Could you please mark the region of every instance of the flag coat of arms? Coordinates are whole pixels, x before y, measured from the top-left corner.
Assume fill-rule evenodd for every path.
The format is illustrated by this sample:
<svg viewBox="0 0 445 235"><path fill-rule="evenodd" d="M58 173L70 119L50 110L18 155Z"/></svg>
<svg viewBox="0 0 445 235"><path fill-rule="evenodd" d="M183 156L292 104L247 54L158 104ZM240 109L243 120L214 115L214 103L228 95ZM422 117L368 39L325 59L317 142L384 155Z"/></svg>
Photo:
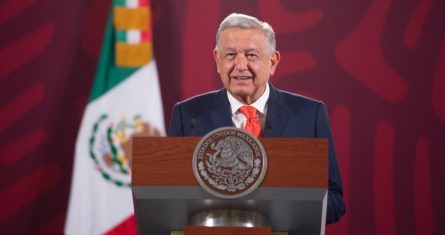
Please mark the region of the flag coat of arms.
<svg viewBox="0 0 445 235"><path fill-rule="evenodd" d="M131 137L138 135L152 135L156 136L165 135L162 103L157 71L155 61L153 57L150 12L149 3L145 0L115 0L108 22L104 38L101 55L89 101L84 113L76 144L72 183L67 217L65 228L65 234L136 234L133 204L130 185L131 175Z"/></svg>

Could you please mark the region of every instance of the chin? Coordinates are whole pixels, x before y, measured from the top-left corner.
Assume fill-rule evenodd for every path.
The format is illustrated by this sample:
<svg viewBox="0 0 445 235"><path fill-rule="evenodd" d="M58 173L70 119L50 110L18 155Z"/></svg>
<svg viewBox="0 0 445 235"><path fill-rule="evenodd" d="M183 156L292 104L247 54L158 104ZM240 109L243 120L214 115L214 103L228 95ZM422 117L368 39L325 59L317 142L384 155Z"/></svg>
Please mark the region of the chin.
<svg viewBox="0 0 445 235"><path fill-rule="evenodd" d="M242 97L247 97L252 95L252 93L247 91L241 90L232 90L231 93L233 96Z"/></svg>
<svg viewBox="0 0 445 235"><path fill-rule="evenodd" d="M230 90L232 94L242 94L246 95L254 93L253 92L251 87L243 86L234 86L230 87Z"/></svg>

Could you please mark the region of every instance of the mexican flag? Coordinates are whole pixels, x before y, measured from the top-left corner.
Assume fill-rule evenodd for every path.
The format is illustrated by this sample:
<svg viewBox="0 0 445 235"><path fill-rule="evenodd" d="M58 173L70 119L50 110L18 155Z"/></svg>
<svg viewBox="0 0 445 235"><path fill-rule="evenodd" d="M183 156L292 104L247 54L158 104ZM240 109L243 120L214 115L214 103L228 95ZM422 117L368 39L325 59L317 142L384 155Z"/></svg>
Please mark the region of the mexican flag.
<svg viewBox="0 0 445 235"><path fill-rule="evenodd" d="M150 12L149 3L145 0L115 0L107 26L98 67L89 102L84 113L76 145L72 184L65 230L65 234L136 234L136 229L132 197L130 185L131 175L131 137L137 135L165 135L162 103L156 65L153 57Z"/></svg>

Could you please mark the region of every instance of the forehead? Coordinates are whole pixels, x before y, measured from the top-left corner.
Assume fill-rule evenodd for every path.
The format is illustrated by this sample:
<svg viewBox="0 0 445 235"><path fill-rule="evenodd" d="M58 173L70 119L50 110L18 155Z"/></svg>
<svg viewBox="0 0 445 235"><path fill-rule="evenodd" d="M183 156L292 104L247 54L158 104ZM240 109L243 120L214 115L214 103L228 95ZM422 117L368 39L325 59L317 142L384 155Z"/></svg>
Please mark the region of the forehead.
<svg viewBox="0 0 445 235"><path fill-rule="evenodd" d="M232 28L228 28L223 31L220 38L220 47L223 49L244 49L248 48L257 49L266 49L267 45L267 41L266 37L264 33L261 29L250 29Z"/></svg>

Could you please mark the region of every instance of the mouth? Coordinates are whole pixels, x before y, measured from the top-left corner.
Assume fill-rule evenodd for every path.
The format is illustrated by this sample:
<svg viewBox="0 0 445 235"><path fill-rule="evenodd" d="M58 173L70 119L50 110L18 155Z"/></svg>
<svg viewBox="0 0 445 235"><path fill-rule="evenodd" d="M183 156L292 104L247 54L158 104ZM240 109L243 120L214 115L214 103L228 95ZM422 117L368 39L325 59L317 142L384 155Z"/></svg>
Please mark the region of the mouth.
<svg viewBox="0 0 445 235"><path fill-rule="evenodd" d="M248 80L253 79L253 76L231 76L231 80L232 79L240 81Z"/></svg>

